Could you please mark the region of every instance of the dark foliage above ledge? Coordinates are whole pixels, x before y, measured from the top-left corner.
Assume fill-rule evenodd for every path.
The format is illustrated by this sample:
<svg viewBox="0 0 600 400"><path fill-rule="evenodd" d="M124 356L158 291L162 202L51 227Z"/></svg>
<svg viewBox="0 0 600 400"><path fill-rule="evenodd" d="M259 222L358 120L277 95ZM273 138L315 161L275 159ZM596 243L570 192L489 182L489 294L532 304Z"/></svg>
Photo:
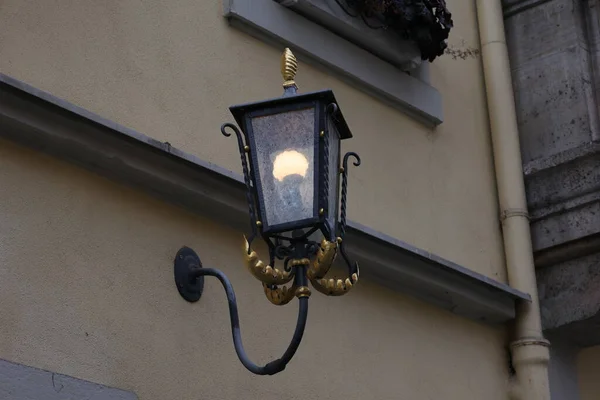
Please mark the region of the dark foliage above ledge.
<svg viewBox="0 0 600 400"><path fill-rule="evenodd" d="M445 0L336 0L349 14L355 17L361 17L371 27L375 29L386 28L397 32L405 39L414 41L419 47L422 59L432 61L437 57L443 54L447 47L447 40L453 24L452 17L446 6Z"/></svg>

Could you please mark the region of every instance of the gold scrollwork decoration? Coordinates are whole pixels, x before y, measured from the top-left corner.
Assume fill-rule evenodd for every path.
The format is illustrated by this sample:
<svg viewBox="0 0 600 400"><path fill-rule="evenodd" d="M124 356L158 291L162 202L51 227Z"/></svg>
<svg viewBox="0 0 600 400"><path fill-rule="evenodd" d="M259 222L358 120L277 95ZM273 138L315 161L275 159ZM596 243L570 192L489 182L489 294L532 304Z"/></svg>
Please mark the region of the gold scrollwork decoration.
<svg viewBox="0 0 600 400"><path fill-rule="evenodd" d="M310 280L323 278L327 274L333 263L336 257L337 253L337 242L330 242L324 239L323 239L320 245L316 255L314 259L307 272L307 276Z"/></svg>
<svg viewBox="0 0 600 400"><path fill-rule="evenodd" d="M269 285L282 285L288 283L293 277L293 273L291 272L279 270L278 268L274 268L260 260L257 253L250 249L250 245L246 238L244 238L245 242L246 257L245 258L247 268L253 276L264 284Z"/></svg>
<svg viewBox="0 0 600 400"><path fill-rule="evenodd" d="M352 288L358 282L359 274L358 269L357 272L352 274L352 275L344 280L340 279L328 279L324 278L318 279L311 279L310 281L313 287L318 291L326 295L331 296L340 296L345 294L349 292Z"/></svg>
<svg viewBox="0 0 600 400"><path fill-rule="evenodd" d="M285 286L279 287L275 286L272 288L267 284L263 283L264 292L267 298L272 304L281 306L289 303L293 299L296 294L297 288L295 285L290 286L289 288Z"/></svg>

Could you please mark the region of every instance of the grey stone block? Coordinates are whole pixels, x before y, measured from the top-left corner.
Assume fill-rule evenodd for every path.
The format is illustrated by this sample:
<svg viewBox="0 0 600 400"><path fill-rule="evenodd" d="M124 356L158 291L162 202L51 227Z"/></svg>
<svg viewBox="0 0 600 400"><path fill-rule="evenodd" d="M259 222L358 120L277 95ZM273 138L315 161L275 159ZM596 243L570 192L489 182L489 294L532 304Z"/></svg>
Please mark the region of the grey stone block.
<svg viewBox="0 0 600 400"><path fill-rule="evenodd" d="M570 0L556 0L543 3L512 16L506 20L507 39L509 46L520 132L523 159L525 163L559 153L591 141L597 132L598 119L594 91L594 79L592 70L590 49L583 9L583 2L574 2Z"/></svg>
<svg viewBox="0 0 600 400"><path fill-rule="evenodd" d="M600 344L600 283L600 252L544 268L538 271L538 286L542 316L542 321L544 329L567 338L576 345L585 347Z"/></svg>
<svg viewBox="0 0 600 400"><path fill-rule="evenodd" d="M600 232L600 199L596 198L594 200L577 207L573 207L555 214L550 215L531 224L532 239L534 251L539 251L587 237Z"/></svg>
<svg viewBox="0 0 600 400"><path fill-rule="evenodd" d="M137 400L137 396L133 393L113 388L59 374L6 361L0 359L0 399L5 400L119 400Z"/></svg>
<svg viewBox="0 0 600 400"><path fill-rule="evenodd" d="M541 1L537 0L527 3L523 1L505 1L505 11L507 3L512 3L513 8L520 4L519 12L511 15L506 18L505 26L511 64L512 68L517 68L530 61L536 61L548 55L577 44L587 47L585 39L586 33L583 6L584 1L560 0Z"/></svg>
<svg viewBox="0 0 600 400"><path fill-rule="evenodd" d="M555 246L578 240L600 232L600 145L585 145L575 154L576 158L566 157L555 157L556 162L550 162L533 171L526 167L526 190L531 220L531 226L534 251L539 252Z"/></svg>

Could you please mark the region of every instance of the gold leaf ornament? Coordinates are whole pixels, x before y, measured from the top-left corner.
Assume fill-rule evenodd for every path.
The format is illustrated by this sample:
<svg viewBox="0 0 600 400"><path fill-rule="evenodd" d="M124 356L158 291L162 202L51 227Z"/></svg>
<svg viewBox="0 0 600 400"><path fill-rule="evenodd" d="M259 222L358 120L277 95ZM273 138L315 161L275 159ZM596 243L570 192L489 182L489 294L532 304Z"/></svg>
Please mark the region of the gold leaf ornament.
<svg viewBox="0 0 600 400"><path fill-rule="evenodd" d="M298 63L296 58L292 52L289 48L285 48L281 58L281 73L283 77L284 81L283 86L285 88L292 86L296 86L295 77L297 73L298 67Z"/></svg>
<svg viewBox="0 0 600 400"><path fill-rule="evenodd" d="M245 236L244 238L245 246L245 261L247 268L254 277L263 283L269 285L282 285L287 283L292 280L293 276L292 272L283 271L265 264L264 262L259 259L258 255L255 251L250 249L250 245Z"/></svg>

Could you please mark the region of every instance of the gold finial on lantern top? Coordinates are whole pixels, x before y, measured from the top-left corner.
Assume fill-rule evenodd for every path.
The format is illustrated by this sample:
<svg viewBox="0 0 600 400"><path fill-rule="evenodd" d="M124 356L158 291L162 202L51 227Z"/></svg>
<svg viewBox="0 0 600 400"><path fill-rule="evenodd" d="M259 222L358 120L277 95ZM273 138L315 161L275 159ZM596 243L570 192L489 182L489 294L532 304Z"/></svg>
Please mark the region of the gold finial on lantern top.
<svg viewBox="0 0 600 400"><path fill-rule="evenodd" d="M285 48L281 58L281 73L283 77L284 81L283 86L285 88L293 87L297 87L294 80L297 72L298 66L297 59L289 48Z"/></svg>

